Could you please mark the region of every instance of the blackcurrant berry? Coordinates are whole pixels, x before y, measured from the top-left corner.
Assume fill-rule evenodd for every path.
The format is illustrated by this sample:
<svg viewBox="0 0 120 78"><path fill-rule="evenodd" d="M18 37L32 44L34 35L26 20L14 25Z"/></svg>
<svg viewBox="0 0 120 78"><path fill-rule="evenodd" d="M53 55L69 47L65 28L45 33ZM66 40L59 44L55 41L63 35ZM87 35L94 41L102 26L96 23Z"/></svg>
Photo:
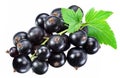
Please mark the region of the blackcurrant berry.
<svg viewBox="0 0 120 78"><path fill-rule="evenodd" d="M64 65L66 61L66 57L64 53L62 52L63 53L58 53L52 52L50 58L48 60L49 64L52 66L57 68L63 66Z"/></svg>
<svg viewBox="0 0 120 78"><path fill-rule="evenodd" d="M38 49L37 47L36 54L38 57L37 58L42 61L46 61L50 56L51 53L49 48L45 46L40 46Z"/></svg>
<svg viewBox="0 0 120 78"><path fill-rule="evenodd" d="M47 72L48 68L48 66L49 66L47 62L39 61L38 59L34 59L34 61L32 63L32 69L34 73L41 75Z"/></svg>
<svg viewBox="0 0 120 78"><path fill-rule="evenodd" d="M59 31L57 31L57 33L61 32L68 28L69 25L67 24L62 20L61 21L61 27Z"/></svg>
<svg viewBox="0 0 120 78"><path fill-rule="evenodd" d="M28 40L24 40L26 39L19 41L17 44L17 49L20 54L28 54L32 52L32 45L30 41Z"/></svg>
<svg viewBox="0 0 120 78"><path fill-rule="evenodd" d="M53 16L57 16L56 17L62 18L61 9L62 8L57 8L55 9L51 12L52 17Z"/></svg>
<svg viewBox="0 0 120 78"><path fill-rule="evenodd" d="M16 47L11 47L9 51L7 51L10 55L11 57L15 57L19 55L19 52L18 52Z"/></svg>
<svg viewBox="0 0 120 78"><path fill-rule="evenodd" d="M44 35L43 29L39 27L33 27L29 30L28 35L29 40L34 44L38 44L36 45L40 44Z"/></svg>
<svg viewBox="0 0 120 78"><path fill-rule="evenodd" d="M70 41L68 36L64 34L64 35L61 36L64 38L66 45L64 49L64 51L70 48Z"/></svg>
<svg viewBox="0 0 120 78"><path fill-rule="evenodd" d="M59 18L55 16L49 16L45 21L44 25L44 29L48 32L50 33L59 31L61 27L61 22L60 18Z"/></svg>
<svg viewBox="0 0 120 78"><path fill-rule="evenodd" d="M16 45L19 41L24 39L28 39L27 34L26 32L19 32L15 34L13 38L13 43Z"/></svg>
<svg viewBox="0 0 120 78"><path fill-rule="evenodd" d="M52 35L48 41L48 43L47 43L49 48L50 48L54 51L56 52L60 52L64 51L65 47L66 47L66 43L64 38L62 36L58 35Z"/></svg>
<svg viewBox="0 0 120 78"><path fill-rule="evenodd" d="M75 48L72 48L68 51L67 58L68 63L76 69L82 66L86 63L87 59L87 55L85 51L86 50L81 49L83 48L73 47Z"/></svg>
<svg viewBox="0 0 120 78"><path fill-rule="evenodd" d="M44 22L49 15L46 13L42 13L40 14L36 17L36 18L35 22L37 26L41 26L39 27L44 28Z"/></svg>
<svg viewBox="0 0 120 78"><path fill-rule="evenodd" d="M87 36L86 32L85 32L81 30L79 31L78 31L69 35L70 40L72 44L79 47L80 46L84 45L85 44L87 40Z"/></svg>
<svg viewBox="0 0 120 78"><path fill-rule="evenodd" d="M16 71L20 73L24 73L28 71L31 67L31 61L29 57L28 56L20 55L18 56L16 56L13 60L13 67L15 70Z"/></svg>
<svg viewBox="0 0 120 78"><path fill-rule="evenodd" d="M80 7L76 5L73 5L68 8L71 9L75 11L76 12L79 8L83 14L83 11Z"/></svg>
<svg viewBox="0 0 120 78"><path fill-rule="evenodd" d="M99 43L98 42L95 38L91 37L90 36L87 40L87 41L84 46L84 48L88 54L95 54L97 51L98 53L98 51L100 47Z"/></svg>

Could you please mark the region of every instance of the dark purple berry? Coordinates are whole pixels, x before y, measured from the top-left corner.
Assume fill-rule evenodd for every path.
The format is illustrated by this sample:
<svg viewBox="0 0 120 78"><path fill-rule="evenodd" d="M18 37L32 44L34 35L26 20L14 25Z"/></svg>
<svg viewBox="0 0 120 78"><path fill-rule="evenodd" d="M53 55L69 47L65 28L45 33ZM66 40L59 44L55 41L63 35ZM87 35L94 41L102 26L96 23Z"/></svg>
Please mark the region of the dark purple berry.
<svg viewBox="0 0 120 78"><path fill-rule="evenodd" d="M15 57L19 55L19 52L18 52L16 47L11 47L9 51L6 52L9 53L11 57Z"/></svg>
<svg viewBox="0 0 120 78"><path fill-rule="evenodd" d="M87 41L84 46L84 48L88 54L95 54L97 51L98 53L98 51L100 47L99 43L98 42L95 38L91 37L90 36L87 40Z"/></svg>
<svg viewBox="0 0 120 78"><path fill-rule="evenodd" d="M28 40L22 40L18 42L17 45L17 49L20 54L28 54L32 52L33 50L32 49L32 45L30 41Z"/></svg>
<svg viewBox="0 0 120 78"><path fill-rule="evenodd" d="M55 16L59 18L62 18L61 9L62 8L57 8L53 10L51 14L53 16Z"/></svg>
<svg viewBox="0 0 120 78"><path fill-rule="evenodd" d="M84 45L85 44L87 40L87 36L86 32L85 32L81 30L79 31L78 31L74 33L70 34L70 36L69 37L72 44L79 47L80 46Z"/></svg>
<svg viewBox="0 0 120 78"><path fill-rule="evenodd" d="M37 16L35 21L36 25L42 28L44 28L44 22L49 15L46 13L42 13Z"/></svg>
<svg viewBox="0 0 120 78"><path fill-rule="evenodd" d="M31 44L34 44L39 45L42 41L44 34L44 32L42 28L38 27L33 27L29 30L28 35L29 40L33 43Z"/></svg>
<svg viewBox="0 0 120 78"><path fill-rule="evenodd" d="M68 63L76 69L82 66L86 63L87 59L87 55L85 51L86 50L81 49L83 48L73 47L75 48L72 48L68 51L67 58Z"/></svg>
<svg viewBox="0 0 120 78"><path fill-rule="evenodd" d="M64 51L65 47L66 47L66 43L64 38L62 36L58 35L54 35L49 38L51 39L49 39L47 44L49 48L50 48L55 52L60 52Z"/></svg>
<svg viewBox="0 0 120 78"><path fill-rule="evenodd" d="M24 73L28 71L31 67L31 61L29 57L28 56L20 55L18 56L13 59L13 64L12 62L13 66L13 67L15 70L16 71L20 73Z"/></svg>
<svg viewBox="0 0 120 78"><path fill-rule="evenodd" d="M34 59L32 63L32 68L33 72L39 75L41 75L47 72L48 68L48 66L49 66L47 62L39 61L38 59Z"/></svg>
<svg viewBox="0 0 120 78"><path fill-rule="evenodd" d="M69 37L68 36L64 34L64 35L61 36L64 38L66 45L64 49L64 51L69 49L71 44L70 43Z"/></svg>
<svg viewBox="0 0 120 78"><path fill-rule="evenodd" d="M51 53L49 48L45 46L39 46L41 47L37 48L36 53L38 59L42 61L46 61L50 56Z"/></svg>
<svg viewBox="0 0 120 78"><path fill-rule="evenodd" d="M48 32L50 33L59 31L61 27L61 22L60 18L59 18L55 16L49 16L45 21L44 25L44 29Z"/></svg>
<svg viewBox="0 0 120 78"><path fill-rule="evenodd" d="M19 32L15 34L13 38L13 41L15 45L21 40L26 39L28 39L27 34L26 32Z"/></svg>
<svg viewBox="0 0 120 78"><path fill-rule="evenodd" d="M48 61L50 65L57 68L63 66L64 65L66 61L66 57L64 53L63 52L61 53L52 52L50 57Z"/></svg>

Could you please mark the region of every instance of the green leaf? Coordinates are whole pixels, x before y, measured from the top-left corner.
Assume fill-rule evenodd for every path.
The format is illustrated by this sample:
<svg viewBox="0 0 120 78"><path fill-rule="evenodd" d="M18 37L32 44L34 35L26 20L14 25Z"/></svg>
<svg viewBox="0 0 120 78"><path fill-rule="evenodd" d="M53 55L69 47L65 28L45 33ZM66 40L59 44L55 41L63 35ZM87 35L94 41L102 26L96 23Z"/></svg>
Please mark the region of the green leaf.
<svg viewBox="0 0 120 78"><path fill-rule="evenodd" d="M106 21L101 21L103 22L98 22L87 24L89 25L88 28L88 32L89 30L88 35L89 36L95 37L98 41L99 43L109 45L115 49L117 48L116 39L115 39L113 31L111 29Z"/></svg>
<svg viewBox="0 0 120 78"><path fill-rule="evenodd" d="M74 10L62 8L61 10L63 19L65 23L69 24L68 31L68 33L72 33L79 30L81 25L82 17L82 13L80 9L77 10L77 12L73 11Z"/></svg>
<svg viewBox="0 0 120 78"><path fill-rule="evenodd" d="M68 29L68 33L74 33L74 32L79 30L81 25L80 23L72 23L74 24L70 24Z"/></svg>
<svg viewBox="0 0 120 78"><path fill-rule="evenodd" d="M93 8L91 9L90 9L86 15L85 19L87 23L93 22L96 21L105 21L109 16L113 14L111 11L105 11L101 10L99 11L95 11L95 9Z"/></svg>
<svg viewBox="0 0 120 78"><path fill-rule="evenodd" d="M76 17L74 16L76 15L74 11L69 9L62 8L61 10L63 19L65 23L70 24L77 21Z"/></svg>
<svg viewBox="0 0 120 78"><path fill-rule="evenodd" d="M117 48L116 40L113 32L110 27L106 21L106 20L109 16L113 14L113 13L109 11L105 11L101 10L99 11L95 11L95 9L93 8L89 10L85 17L85 20L88 26L88 36L90 36L95 37L98 41L99 43L111 46L112 47L115 49Z"/></svg>
<svg viewBox="0 0 120 78"><path fill-rule="evenodd" d="M93 16L94 13L95 15L95 9L93 8L91 8L87 13L85 17L85 21L87 22L91 21L90 20Z"/></svg>
<svg viewBox="0 0 120 78"><path fill-rule="evenodd" d="M76 17L78 20L78 22L81 22L82 20L83 14L81 10L79 8L76 12Z"/></svg>

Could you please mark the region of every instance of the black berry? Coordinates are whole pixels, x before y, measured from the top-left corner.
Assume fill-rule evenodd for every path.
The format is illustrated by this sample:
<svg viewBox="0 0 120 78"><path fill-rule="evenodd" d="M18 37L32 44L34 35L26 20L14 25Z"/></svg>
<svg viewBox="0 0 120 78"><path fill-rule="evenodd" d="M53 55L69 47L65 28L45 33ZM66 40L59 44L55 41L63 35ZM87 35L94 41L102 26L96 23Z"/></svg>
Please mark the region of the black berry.
<svg viewBox="0 0 120 78"><path fill-rule="evenodd" d="M24 73L28 71L31 67L31 61L29 57L28 56L20 55L18 56L13 59L13 67L15 70L16 71L20 73Z"/></svg>
<svg viewBox="0 0 120 78"><path fill-rule="evenodd" d="M95 38L91 37L90 36L87 40L87 41L84 46L84 48L88 54L95 54L97 51L98 53L98 51L100 47L99 43L98 42Z"/></svg>
<svg viewBox="0 0 120 78"><path fill-rule="evenodd" d="M7 51L10 55L11 57L15 57L19 55L19 52L18 52L16 47L11 47L9 51Z"/></svg>
<svg viewBox="0 0 120 78"><path fill-rule="evenodd" d="M58 35L55 35L51 36L47 44L48 44L48 47L52 49L52 50L56 52L60 52L64 51L65 47L66 47L66 43L64 38L62 36Z"/></svg>
<svg viewBox="0 0 120 78"><path fill-rule="evenodd" d="M35 59L32 63L32 69L34 73L41 75L47 72L48 68L48 63L46 62L40 61L37 59Z"/></svg>
<svg viewBox="0 0 120 78"><path fill-rule="evenodd" d="M27 34L26 32L19 32L15 34L13 38L13 43L16 45L19 41L24 39L28 39Z"/></svg>
<svg viewBox="0 0 120 78"><path fill-rule="evenodd" d="M43 29L39 27L32 27L29 31L28 33L28 37L30 41L34 44L40 44L43 38L44 34Z"/></svg>
<svg viewBox="0 0 120 78"><path fill-rule="evenodd" d="M58 53L52 52L50 57L48 61L50 65L57 68L63 66L64 65L66 61L66 57L64 53L62 52L63 53Z"/></svg>
<svg viewBox="0 0 120 78"><path fill-rule="evenodd" d="M38 49L37 47L36 54L38 57L37 58L42 61L46 61L50 56L51 53L49 48L45 46L40 46Z"/></svg>
<svg viewBox="0 0 120 78"><path fill-rule="evenodd" d="M87 36L86 32L85 32L81 30L79 31L78 31L74 33L70 34L70 36L69 37L72 44L79 47L80 46L84 45L85 44L87 40Z"/></svg>
<svg viewBox="0 0 120 78"><path fill-rule="evenodd" d="M58 8L54 9L51 13L51 15L61 18L62 18L61 8Z"/></svg>
<svg viewBox="0 0 120 78"><path fill-rule="evenodd" d="M20 54L28 54L32 52L32 45L30 41L28 40L24 40L26 39L19 41L17 44L17 49Z"/></svg>
<svg viewBox="0 0 120 78"><path fill-rule="evenodd" d="M64 34L63 36L62 34L62 36L65 41L66 45L64 49L64 51L69 49L71 44L70 43L69 37L68 36Z"/></svg>
<svg viewBox="0 0 120 78"><path fill-rule="evenodd" d="M87 55L85 51L86 50L81 49L83 48L73 47L75 48L72 48L68 51L67 58L68 63L76 69L82 66L86 63L87 59Z"/></svg>
<svg viewBox="0 0 120 78"><path fill-rule="evenodd" d="M40 27L44 28L44 22L49 15L46 13L42 13L38 15L35 20L36 25Z"/></svg>
<svg viewBox="0 0 120 78"><path fill-rule="evenodd" d="M50 33L59 31L61 27L61 22L60 18L59 18L55 16L49 16L45 21L44 25L44 29L48 32Z"/></svg>

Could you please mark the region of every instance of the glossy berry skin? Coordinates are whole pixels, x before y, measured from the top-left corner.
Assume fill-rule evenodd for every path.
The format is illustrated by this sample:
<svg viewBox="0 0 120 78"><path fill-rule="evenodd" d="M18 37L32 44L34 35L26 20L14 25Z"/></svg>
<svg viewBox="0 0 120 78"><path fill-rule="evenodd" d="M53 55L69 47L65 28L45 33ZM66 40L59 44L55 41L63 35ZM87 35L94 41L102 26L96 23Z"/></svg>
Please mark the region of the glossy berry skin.
<svg viewBox="0 0 120 78"><path fill-rule="evenodd" d="M69 25L63 22L65 21L61 20L61 27L59 31L57 31L57 33L61 32L68 28Z"/></svg>
<svg viewBox="0 0 120 78"><path fill-rule="evenodd" d="M61 19L61 27L59 31L57 31L58 33L68 28L67 25L66 27L62 17L61 8L57 8L55 9L51 12L52 17L53 16L55 16Z"/></svg>
<svg viewBox="0 0 120 78"><path fill-rule="evenodd" d="M59 35L54 35L49 38L51 39L49 39L47 44L49 48L53 50L55 52L60 52L64 51L65 47L66 47L66 43L63 37Z"/></svg>
<svg viewBox="0 0 120 78"><path fill-rule="evenodd" d="M54 67L56 68L60 67L64 65L66 61L66 57L64 53L63 52L61 53L52 52L50 58L48 60L49 64Z"/></svg>
<svg viewBox="0 0 120 78"><path fill-rule="evenodd" d="M87 36L86 32L85 32L81 30L79 31L78 31L69 35L70 40L72 44L78 47L84 45L85 44L87 40Z"/></svg>
<svg viewBox="0 0 120 78"><path fill-rule="evenodd" d="M36 25L42 28L44 28L44 22L49 15L46 13L42 13L38 15L35 20Z"/></svg>
<svg viewBox="0 0 120 78"><path fill-rule="evenodd" d="M83 11L80 7L76 5L73 5L68 8L71 9L75 11L76 12L79 8L83 14Z"/></svg>
<svg viewBox="0 0 120 78"><path fill-rule="evenodd" d="M16 71L20 73L24 73L28 71L31 67L31 61L29 57L28 56L20 55L18 56L13 59L13 64L12 62L13 66L13 67L15 70Z"/></svg>
<svg viewBox="0 0 120 78"><path fill-rule="evenodd" d="M33 72L39 75L41 75L47 72L48 70L48 66L49 66L47 62L40 61L37 59L35 59L32 63L32 68Z"/></svg>
<svg viewBox="0 0 120 78"><path fill-rule="evenodd" d="M91 37L90 36L87 40L87 41L84 46L84 48L88 54L95 54L97 51L98 53L98 51L100 47L99 43L98 42L95 38Z"/></svg>
<svg viewBox="0 0 120 78"><path fill-rule="evenodd" d="M55 16L49 16L45 21L44 25L44 29L48 32L50 33L59 31L61 27L61 22L60 18L59 18Z"/></svg>
<svg viewBox="0 0 120 78"><path fill-rule="evenodd" d="M53 16L55 16L59 18L62 18L61 9L62 8L57 8L55 9L51 12L52 17Z"/></svg>
<svg viewBox="0 0 120 78"><path fill-rule="evenodd" d="M37 45L40 44L44 35L44 32L42 28L38 27L33 27L29 30L28 35L28 37L29 39L32 43Z"/></svg>
<svg viewBox="0 0 120 78"><path fill-rule="evenodd" d="M19 32L15 34L13 38L13 43L16 45L19 41L24 39L28 39L27 34L26 32Z"/></svg>
<svg viewBox="0 0 120 78"><path fill-rule="evenodd" d="M17 45L17 49L20 54L26 54L24 55L31 53L32 51L32 45L30 41L28 40L22 40L18 42Z"/></svg>
<svg viewBox="0 0 120 78"><path fill-rule="evenodd" d="M19 52L18 52L16 47L11 47L9 51L7 52L9 53L11 57L15 57L19 55Z"/></svg>
<svg viewBox="0 0 120 78"><path fill-rule="evenodd" d="M86 50L81 49L83 48L73 47L75 48L72 48L68 51L67 58L68 63L72 66L77 69L78 68L82 66L86 63L87 59L87 55L85 51Z"/></svg>
<svg viewBox="0 0 120 78"><path fill-rule="evenodd" d="M51 53L49 48L45 46L40 46L38 49L37 47L36 54L38 57L37 58L42 61L46 61L50 56Z"/></svg>
<svg viewBox="0 0 120 78"><path fill-rule="evenodd" d="M61 36L64 38L66 45L64 49L64 51L69 49L71 44L70 43L69 37L68 36L64 34L64 35Z"/></svg>

